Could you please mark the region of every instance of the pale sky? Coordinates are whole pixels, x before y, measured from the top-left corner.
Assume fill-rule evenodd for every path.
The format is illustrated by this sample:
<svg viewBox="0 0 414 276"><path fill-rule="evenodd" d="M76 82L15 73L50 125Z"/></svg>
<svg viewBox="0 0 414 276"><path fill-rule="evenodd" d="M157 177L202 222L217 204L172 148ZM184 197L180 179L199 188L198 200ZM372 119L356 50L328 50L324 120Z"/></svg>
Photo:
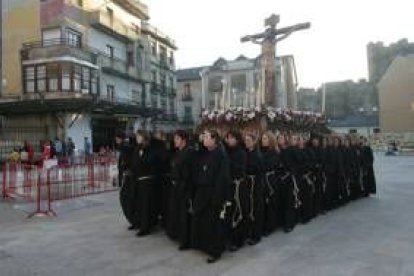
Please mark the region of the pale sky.
<svg viewBox="0 0 414 276"><path fill-rule="evenodd" d="M176 54L177 69L211 64L219 57L233 59L242 54L248 57L254 57L261 53L259 45L240 43L240 37L245 35L263 31L264 19L272 13L280 14L281 18L278 27L309 21L312 23L311 29L297 32L279 44L277 55L294 55L298 74L299 87L319 87L323 82L367 78L367 67L366 46L369 41L382 41L386 44L405 38L414 42L414 1L410 0L287 0L253 0L142 0L149 6L152 25L153 24L176 40L179 50Z"/></svg>

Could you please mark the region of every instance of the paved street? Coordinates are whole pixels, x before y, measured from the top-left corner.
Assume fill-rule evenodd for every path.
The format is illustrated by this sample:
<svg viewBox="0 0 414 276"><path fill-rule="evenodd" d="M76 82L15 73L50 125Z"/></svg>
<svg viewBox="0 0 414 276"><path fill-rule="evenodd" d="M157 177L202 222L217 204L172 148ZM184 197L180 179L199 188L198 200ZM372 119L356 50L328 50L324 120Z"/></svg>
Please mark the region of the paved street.
<svg viewBox="0 0 414 276"><path fill-rule="evenodd" d="M195 251L179 252L176 245L168 240L161 232L145 238L138 238L126 230L127 225L122 216L116 193L106 194L78 200L56 207L59 215L56 219L26 219L26 214L9 203L0 203L0 275L72 275L210 275L339 275L414 275L414 157L391 157L377 156L376 167L378 190L377 196L355 202L343 208L317 218L307 225L299 225L290 235L278 232L263 240L263 242L253 247L246 247L236 253L226 253L221 261L212 265L206 264L204 255Z"/></svg>

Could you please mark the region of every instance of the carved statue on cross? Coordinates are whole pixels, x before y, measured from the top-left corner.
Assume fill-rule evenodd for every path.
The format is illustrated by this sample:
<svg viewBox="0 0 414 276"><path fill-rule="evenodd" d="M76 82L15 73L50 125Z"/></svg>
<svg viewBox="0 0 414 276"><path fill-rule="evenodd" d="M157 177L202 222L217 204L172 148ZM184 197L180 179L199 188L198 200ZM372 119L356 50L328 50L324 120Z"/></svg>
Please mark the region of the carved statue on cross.
<svg viewBox="0 0 414 276"><path fill-rule="evenodd" d="M265 20L265 24L266 30L262 33L246 36L241 38L241 42L251 42L262 46L261 62L262 74L262 87L264 87L264 96L259 98L265 100L257 104L260 106L279 107L279 104L277 100L277 90L275 66L276 54L276 44L280 41L290 36L293 32L310 28L310 23L302 23L278 29L276 27L280 20L280 16L273 14Z"/></svg>

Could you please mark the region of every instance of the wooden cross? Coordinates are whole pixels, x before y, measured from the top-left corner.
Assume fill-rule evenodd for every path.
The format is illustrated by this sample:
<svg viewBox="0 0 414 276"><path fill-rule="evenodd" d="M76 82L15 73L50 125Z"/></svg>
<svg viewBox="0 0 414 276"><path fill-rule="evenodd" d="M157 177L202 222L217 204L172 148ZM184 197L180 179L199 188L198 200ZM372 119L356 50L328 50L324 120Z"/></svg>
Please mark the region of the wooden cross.
<svg viewBox="0 0 414 276"><path fill-rule="evenodd" d="M269 18L265 19L265 24L266 30L260 34L248 35L241 38L241 42L251 42L262 46L261 64L262 70L262 84L264 81L264 95L259 96L260 102L256 104L260 107L266 106L271 107L281 107L277 100L277 90L275 69L276 48L276 44L280 41L286 38L296 31L310 28L310 23L302 23L278 29L276 27L280 20L280 16L278 15L272 14Z"/></svg>

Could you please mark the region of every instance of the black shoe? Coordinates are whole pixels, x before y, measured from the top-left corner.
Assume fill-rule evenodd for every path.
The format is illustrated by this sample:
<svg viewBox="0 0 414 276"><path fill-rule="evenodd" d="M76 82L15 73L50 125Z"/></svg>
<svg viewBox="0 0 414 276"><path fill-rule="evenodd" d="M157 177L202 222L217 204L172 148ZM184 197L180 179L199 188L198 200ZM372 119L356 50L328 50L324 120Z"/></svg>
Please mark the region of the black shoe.
<svg viewBox="0 0 414 276"><path fill-rule="evenodd" d="M141 237L146 236L150 233L147 231L138 231L136 235L137 237Z"/></svg>
<svg viewBox="0 0 414 276"><path fill-rule="evenodd" d="M234 252L239 250L240 248L240 247L235 245L231 245L229 249L230 252Z"/></svg>
<svg viewBox="0 0 414 276"><path fill-rule="evenodd" d="M183 245L179 246L179 251L183 251L191 249L190 248L190 247L186 245Z"/></svg>
<svg viewBox="0 0 414 276"><path fill-rule="evenodd" d="M292 232L293 228L285 228L284 231L285 233L289 233Z"/></svg>
<svg viewBox="0 0 414 276"><path fill-rule="evenodd" d="M252 240L248 240L247 243L248 245L252 246L258 244L260 241L260 239L256 239Z"/></svg>
<svg viewBox="0 0 414 276"><path fill-rule="evenodd" d="M214 257L210 256L207 260L207 263L210 264L217 262L220 258L221 257Z"/></svg>
<svg viewBox="0 0 414 276"><path fill-rule="evenodd" d="M128 231L131 231L139 229L136 227L136 226L132 225L128 227Z"/></svg>

